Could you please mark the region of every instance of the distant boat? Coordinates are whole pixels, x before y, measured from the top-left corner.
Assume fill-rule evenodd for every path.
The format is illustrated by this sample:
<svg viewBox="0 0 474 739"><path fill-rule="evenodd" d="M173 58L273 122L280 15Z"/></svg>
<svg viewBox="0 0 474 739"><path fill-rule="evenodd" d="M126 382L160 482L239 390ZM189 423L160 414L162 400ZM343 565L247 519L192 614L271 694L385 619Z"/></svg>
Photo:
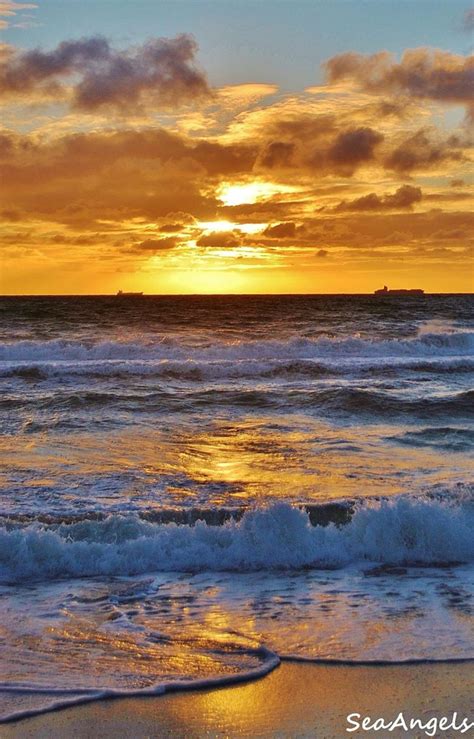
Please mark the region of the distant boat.
<svg viewBox="0 0 474 739"><path fill-rule="evenodd" d="M374 295L381 296L419 296L424 294L424 289L390 289L386 286L384 286L383 289L379 289L374 291Z"/></svg>
<svg viewBox="0 0 474 739"><path fill-rule="evenodd" d="M121 290L120 290L116 293L116 297L124 298L133 297L138 297L143 296L143 292L125 292Z"/></svg>

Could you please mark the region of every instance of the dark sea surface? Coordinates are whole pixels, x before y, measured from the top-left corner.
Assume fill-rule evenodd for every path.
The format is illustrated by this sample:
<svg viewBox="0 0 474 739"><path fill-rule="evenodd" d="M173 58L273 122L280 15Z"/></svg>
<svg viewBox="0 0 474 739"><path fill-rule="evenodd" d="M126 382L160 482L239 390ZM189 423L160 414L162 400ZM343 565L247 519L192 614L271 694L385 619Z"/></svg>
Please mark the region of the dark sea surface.
<svg viewBox="0 0 474 739"><path fill-rule="evenodd" d="M421 297L327 296L36 297L0 299L1 467L0 492L0 713L3 717L113 693L160 692L172 683L200 685L204 680L227 681L268 671L283 657L356 661L474 658L474 525L473 448L474 295L429 295Z"/></svg>

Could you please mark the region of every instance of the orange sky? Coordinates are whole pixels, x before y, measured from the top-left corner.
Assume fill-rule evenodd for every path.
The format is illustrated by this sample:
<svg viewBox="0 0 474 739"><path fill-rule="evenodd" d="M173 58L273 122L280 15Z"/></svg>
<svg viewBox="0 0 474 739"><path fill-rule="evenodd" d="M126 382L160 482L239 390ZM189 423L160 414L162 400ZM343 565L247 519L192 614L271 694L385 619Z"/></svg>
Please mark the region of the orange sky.
<svg viewBox="0 0 474 739"><path fill-rule="evenodd" d="M152 34L147 39L119 45L101 37L84 37L33 50L23 43L0 45L0 91L4 129L0 132L1 188L1 292L5 294L108 293L123 289L155 293L370 292L386 283L392 287L421 287L430 292L467 292L473 290L473 218L470 186L473 60L466 55L419 46L398 54L358 52L357 45L328 57L315 75L315 85L286 90L261 75L257 66L251 81L216 86L199 61L198 38L185 34L162 38ZM33 9L33 3L0 3L0 13L10 25L12 16Z"/></svg>

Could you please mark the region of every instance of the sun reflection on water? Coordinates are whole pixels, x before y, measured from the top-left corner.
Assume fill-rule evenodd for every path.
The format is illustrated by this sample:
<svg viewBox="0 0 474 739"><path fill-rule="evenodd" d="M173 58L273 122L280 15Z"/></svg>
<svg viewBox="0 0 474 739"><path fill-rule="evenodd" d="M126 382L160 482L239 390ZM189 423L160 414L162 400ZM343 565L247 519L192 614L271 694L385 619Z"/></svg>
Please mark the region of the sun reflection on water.
<svg viewBox="0 0 474 739"><path fill-rule="evenodd" d="M173 506L246 506L268 501L313 502L344 497L348 498L371 495L390 495L410 491L423 484L449 483L454 477L469 477L470 463L466 455L441 455L433 448L386 444L395 429L389 426L366 427L362 436L359 429L336 428L317 422L292 420L291 429L266 417L250 417L235 424L217 420L203 427L176 424L173 429L112 432L101 435L78 434L64 439L53 434L36 438L4 437L0 442L5 466L0 482L0 489L9 489L10 496L4 503L26 509L38 507L44 515L58 506L87 507L88 496L95 510L114 511L124 503L137 509Z"/></svg>

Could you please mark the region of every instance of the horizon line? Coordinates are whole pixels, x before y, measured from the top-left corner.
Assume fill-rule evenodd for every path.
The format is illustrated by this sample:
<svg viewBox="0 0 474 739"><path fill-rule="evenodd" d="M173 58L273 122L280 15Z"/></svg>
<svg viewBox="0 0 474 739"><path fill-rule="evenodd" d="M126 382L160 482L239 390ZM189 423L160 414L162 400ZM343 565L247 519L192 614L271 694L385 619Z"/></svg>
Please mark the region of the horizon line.
<svg viewBox="0 0 474 739"><path fill-rule="evenodd" d="M331 292L323 293L319 292L309 293L215 293L142 293L130 297L144 298L151 297L258 297L300 297L323 296L375 296L375 292L359 292L355 293L345 292ZM0 299L7 298L27 298L58 297L66 298L69 297L121 297L114 293L23 293L0 294ZM474 291L425 292L424 291L423 296L438 295L474 295Z"/></svg>

